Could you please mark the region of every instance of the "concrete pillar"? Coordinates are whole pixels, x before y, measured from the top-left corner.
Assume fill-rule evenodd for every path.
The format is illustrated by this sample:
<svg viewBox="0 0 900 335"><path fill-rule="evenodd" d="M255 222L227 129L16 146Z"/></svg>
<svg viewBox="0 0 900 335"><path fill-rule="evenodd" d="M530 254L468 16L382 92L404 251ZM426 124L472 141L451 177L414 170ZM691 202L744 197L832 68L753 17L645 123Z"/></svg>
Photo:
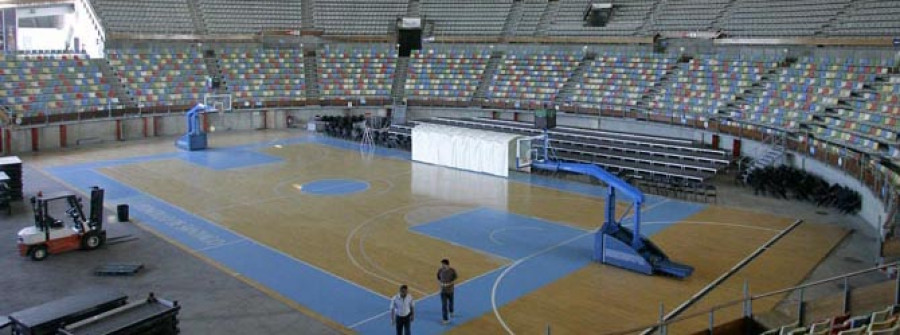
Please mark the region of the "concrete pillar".
<svg viewBox="0 0 900 335"><path fill-rule="evenodd" d="M59 128L59 143L60 147L64 148L67 147L67 126L65 125L60 125Z"/></svg>
<svg viewBox="0 0 900 335"><path fill-rule="evenodd" d="M39 151L39 142L40 144L39 137L40 137L38 128L32 128L30 129L31 137L31 151Z"/></svg>

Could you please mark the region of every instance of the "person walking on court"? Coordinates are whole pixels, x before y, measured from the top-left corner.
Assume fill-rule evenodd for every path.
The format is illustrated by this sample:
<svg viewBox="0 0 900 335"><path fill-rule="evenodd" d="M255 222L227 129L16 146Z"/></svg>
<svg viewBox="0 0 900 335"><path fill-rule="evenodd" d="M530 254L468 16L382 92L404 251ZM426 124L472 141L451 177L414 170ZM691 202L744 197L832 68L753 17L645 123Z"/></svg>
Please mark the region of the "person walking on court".
<svg viewBox="0 0 900 335"><path fill-rule="evenodd" d="M414 320L415 315L413 298L408 292L407 285L402 285L399 290L399 293L392 298L390 308L390 314L391 324L396 327L396 335L411 335L411 324Z"/></svg>
<svg viewBox="0 0 900 335"><path fill-rule="evenodd" d="M442 308L442 324L449 324L449 317L454 316L454 283L457 278L457 274L454 268L450 267L449 260L444 258L441 262L441 266L437 273L437 280L439 281L441 289L440 296Z"/></svg>

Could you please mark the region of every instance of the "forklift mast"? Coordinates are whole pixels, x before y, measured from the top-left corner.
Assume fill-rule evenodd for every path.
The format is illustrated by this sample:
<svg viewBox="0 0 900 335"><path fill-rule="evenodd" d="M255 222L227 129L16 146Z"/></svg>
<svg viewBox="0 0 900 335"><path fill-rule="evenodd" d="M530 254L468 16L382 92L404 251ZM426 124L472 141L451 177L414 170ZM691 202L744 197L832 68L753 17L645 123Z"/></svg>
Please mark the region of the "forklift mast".
<svg viewBox="0 0 900 335"><path fill-rule="evenodd" d="M103 206L105 191L97 186L93 186L91 189L90 217L89 224L92 225L91 230L103 230Z"/></svg>

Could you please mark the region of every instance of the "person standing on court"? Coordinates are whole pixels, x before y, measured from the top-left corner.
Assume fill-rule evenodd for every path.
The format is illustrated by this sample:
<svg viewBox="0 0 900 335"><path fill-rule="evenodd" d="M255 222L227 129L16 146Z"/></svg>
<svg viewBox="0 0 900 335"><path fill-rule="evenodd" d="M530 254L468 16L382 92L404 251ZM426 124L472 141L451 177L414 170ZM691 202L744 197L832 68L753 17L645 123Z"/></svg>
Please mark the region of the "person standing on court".
<svg viewBox="0 0 900 335"><path fill-rule="evenodd" d="M396 335L411 335L411 324L414 320L414 315L415 315L413 298L408 292L407 285L402 285L399 290L399 293L392 298L390 308L390 314L391 324L396 327Z"/></svg>
<svg viewBox="0 0 900 335"><path fill-rule="evenodd" d="M442 324L449 324L449 317L454 316L454 283L457 278L457 274L454 268L450 267L449 260L444 258L441 262L441 266L437 273L437 280L439 281L441 289L440 296L442 308Z"/></svg>

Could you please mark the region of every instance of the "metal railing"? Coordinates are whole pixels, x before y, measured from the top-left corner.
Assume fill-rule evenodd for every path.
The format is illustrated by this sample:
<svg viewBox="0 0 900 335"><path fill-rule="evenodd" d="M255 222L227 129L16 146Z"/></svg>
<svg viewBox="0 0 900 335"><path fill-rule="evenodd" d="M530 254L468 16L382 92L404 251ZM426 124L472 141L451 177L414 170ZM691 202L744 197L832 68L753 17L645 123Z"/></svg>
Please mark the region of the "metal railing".
<svg viewBox="0 0 900 335"><path fill-rule="evenodd" d="M807 309L809 305L809 301L804 301L804 292L827 284L842 283L843 289L841 310L833 312L833 316L842 315L855 312L851 309L851 299L853 291L850 284L852 278L874 273L892 271L896 274L900 269L900 262L895 262L866 269L786 288L755 295L750 294L749 284L745 281L743 293L744 297L715 305L709 309L668 318L664 316L664 307L660 311L660 321L655 323L623 330L601 333L606 335L657 334L663 335L668 334L668 328L689 320L694 320L704 316L708 321L707 332L714 335L716 325L716 313L731 308L740 308L743 317L753 317L757 315L753 311L753 303L764 299L777 298L782 295L797 292L795 315L791 315L797 325L807 324L811 320L806 320ZM900 276L895 275L893 295L885 297L884 306L900 304ZM705 329L694 329L691 333L703 331Z"/></svg>

